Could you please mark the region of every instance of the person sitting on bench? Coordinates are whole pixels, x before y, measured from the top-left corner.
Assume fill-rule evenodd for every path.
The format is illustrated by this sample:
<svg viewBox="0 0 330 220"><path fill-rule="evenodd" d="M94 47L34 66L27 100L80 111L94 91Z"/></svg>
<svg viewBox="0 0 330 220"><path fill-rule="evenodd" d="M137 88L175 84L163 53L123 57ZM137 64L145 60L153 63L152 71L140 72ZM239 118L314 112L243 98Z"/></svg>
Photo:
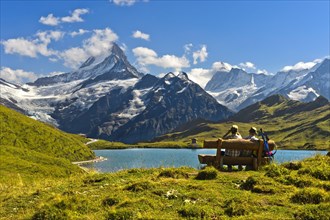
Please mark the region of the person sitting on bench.
<svg viewBox="0 0 330 220"><path fill-rule="evenodd" d="M239 133L238 130L238 126L236 125L232 125L231 129L223 136L223 139L242 139L242 137ZM232 149L226 149L225 152L225 156L236 157L240 156L240 150ZM232 171L232 165L228 165L228 171ZM242 166L240 164L238 168L240 170L242 170Z"/></svg>
<svg viewBox="0 0 330 220"><path fill-rule="evenodd" d="M245 137L244 138L244 139L254 141L258 141L260 140L256 137L257 133L257 129L255 127L251 127L249 131L249 136ZM252 155L252 151L250 150L242 150L240 156L245 157L253 156Z"/></svg>

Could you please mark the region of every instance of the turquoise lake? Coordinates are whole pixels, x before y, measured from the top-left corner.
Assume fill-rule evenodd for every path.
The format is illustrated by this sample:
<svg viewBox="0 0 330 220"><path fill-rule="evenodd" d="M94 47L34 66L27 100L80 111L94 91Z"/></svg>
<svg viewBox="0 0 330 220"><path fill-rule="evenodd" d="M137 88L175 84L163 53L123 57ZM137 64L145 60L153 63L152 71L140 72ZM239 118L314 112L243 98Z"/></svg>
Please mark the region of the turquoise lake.
<svg viewBox="0 0 330 220"><path fill-rule="evenodd" d="M216 149L122 149L120 150L96 150L94 151L97 156L101 156L107 158L107 160L100 162L86 165L86 167L95 169L101 172L113 172L124 169L139 168L147 168L170 167L177 167L186 166L198 169L205 165L199 163L197 154L216 154ZM325 155L328 151L314 151L292 150L278 150L275 156L275 162L279 163L299 160L313 156L317 154L321 154Z"/></svg>

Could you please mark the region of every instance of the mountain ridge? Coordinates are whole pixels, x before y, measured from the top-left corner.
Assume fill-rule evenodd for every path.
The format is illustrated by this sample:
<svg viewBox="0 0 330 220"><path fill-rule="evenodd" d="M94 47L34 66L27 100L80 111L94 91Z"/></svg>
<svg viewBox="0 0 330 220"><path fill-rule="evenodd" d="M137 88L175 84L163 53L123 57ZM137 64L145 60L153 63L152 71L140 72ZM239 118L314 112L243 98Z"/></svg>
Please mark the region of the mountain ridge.
<svg viewBox="0 0 330 220"><path fill-rule="evenodd" d="M233 110L238 111L258 101L260 101L271 95L280 94L293 100L308 102L315 100L319 95L323 96L329 100L330 98L330 59L326 58L322 62L315 64L315 66L309 69L304 69L284 71L280 71L274 75L269 75L252 73L248 73L241 69L233 68L229 71L224 71L216 72L206 85L205 90L215 97L220 103L227 106Z"/></svg>

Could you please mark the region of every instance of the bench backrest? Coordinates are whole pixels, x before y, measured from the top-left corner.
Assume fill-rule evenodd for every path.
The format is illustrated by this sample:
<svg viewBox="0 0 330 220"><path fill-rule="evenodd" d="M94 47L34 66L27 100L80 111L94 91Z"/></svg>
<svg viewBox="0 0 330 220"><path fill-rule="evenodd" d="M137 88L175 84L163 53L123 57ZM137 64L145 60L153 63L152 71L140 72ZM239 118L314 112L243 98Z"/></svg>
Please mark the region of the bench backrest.
<svg viewBox="0 0 330 220"><path fill-rule="evenodd" d="M220 146L221 144L221 149L228 149L247 150L258 150L261 144L263 147L263 140L256 141L252 141L243 139L229 139L225 140L220 138L221 139L215 140L205 140L204 143L204 148L213 148L218 149ZM275 142L271 140L269 140L268 143L270 151L274 149L275 147Z"/></svg>

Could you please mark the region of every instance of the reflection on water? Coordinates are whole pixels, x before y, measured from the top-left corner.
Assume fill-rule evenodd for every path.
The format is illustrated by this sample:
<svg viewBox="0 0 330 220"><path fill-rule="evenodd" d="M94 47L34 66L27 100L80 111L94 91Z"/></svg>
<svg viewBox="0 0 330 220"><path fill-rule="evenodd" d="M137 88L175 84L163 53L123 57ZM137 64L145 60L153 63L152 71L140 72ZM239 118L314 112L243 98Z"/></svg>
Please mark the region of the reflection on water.
<svg viewBox="0 0 330 220"><path fill-rule="evenodd" d="M216 149L125 149L123 150L95 150L95 155L107 158L107 160L102 162L86 165L86 167L93 168L101 172L112 172L124 169L137 168L166 167L177 167L186 166L196 168L200 168L205 165L199 163L197 155L200 154L216 154ZM275 156L275 162L278 163L299 160L319 154L326 154L328 151L312 151L290 150L278 150Z"/></svg>

